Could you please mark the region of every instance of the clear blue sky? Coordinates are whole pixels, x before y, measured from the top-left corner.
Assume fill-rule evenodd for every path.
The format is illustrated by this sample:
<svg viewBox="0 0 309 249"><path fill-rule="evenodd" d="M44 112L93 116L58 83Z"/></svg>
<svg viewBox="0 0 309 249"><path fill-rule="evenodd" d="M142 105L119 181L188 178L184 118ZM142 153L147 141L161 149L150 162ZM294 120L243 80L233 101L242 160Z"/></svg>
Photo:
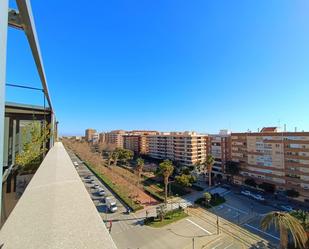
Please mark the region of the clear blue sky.
<svg viewBox="0 0 309 249"><path fill-rule="evenodd" d="M215 132L225 127L237 131L256 130L260 127L286 123L289 130L293 130L296 125L299 130L309 130L309 1L260 0L250 1L244 0L206 1L164 0L148 1L144 0L82 1L31 1L52 99L62 134L82 134L85 128L92 127L101 130L121 129L194 130L201 132ZM40 85L25 37L20 31L10 30L8 52L7 83L21 83L34 86ZM42 97L38 94L7 88L7 100L42 103Z"/></svg>

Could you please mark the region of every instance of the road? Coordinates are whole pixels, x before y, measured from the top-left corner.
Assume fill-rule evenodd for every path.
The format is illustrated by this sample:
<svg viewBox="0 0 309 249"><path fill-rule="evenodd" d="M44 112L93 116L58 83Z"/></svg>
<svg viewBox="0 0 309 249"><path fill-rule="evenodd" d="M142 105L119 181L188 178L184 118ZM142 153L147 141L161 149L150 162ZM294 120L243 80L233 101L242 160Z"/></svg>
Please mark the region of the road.
<svg viewBox="0 0 309 249"><path fill-rule="evenodd" d="M88 168L70 151L68 152L73 162L77 162L79 165L76 169L100 214L108 229L111 224L111 235L119 249L148 248L146 249L165 248L175 249L184 248L195 248L224 249L233 248L237 249L248 248L270 248L266 240L256 234L260 233L263 237L264 234L254 229L259 221L252 218L260 216L246 216L248 202L243 200L234 193L229 193L226 195L227 203L222 206L210 211L219 214L224 218L220 218L220 234L217 233L216 215L201 209L188 209L189 217L162 228L152 228L144 225L143 221L146 215L145 210L130 214L126 214L126 207L103 183L98 180ZM117 201L118 212L113 213L109 213L105 207L104 198L97 195L96 190L92 188L92 184L88 183L85 179L86 176L91 176L94 181L102 187L106 192L108 196L113 196ZM235 223L235 215L240 213L240 227L226 220L225 217ZM188 202L192 202L202 193L196 193L188 197ZM148 215L152 216L156 214L155 208L150 208ZM255 205L253 209L264 211L265 209ZM242 213L240 210L246 213Z"/></svg>

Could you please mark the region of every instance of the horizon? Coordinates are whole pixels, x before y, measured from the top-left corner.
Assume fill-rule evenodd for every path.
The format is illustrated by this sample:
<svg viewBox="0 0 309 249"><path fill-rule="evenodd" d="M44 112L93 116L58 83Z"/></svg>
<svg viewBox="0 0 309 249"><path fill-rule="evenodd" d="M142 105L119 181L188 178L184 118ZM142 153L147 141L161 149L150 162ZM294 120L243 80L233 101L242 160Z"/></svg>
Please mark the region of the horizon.
<svg viewBox="0 0 309 249"><path fill-rule="evenodd" d="M120 0L115 2L98 2L95 8L100 10L100 15L93 14L93 7L82 4L56 1L50 2L33 2L32 7L46 72L50 93L59 125L60 134L82 134L87 127L95 127L99 130L111 130L120 126L127 131L138 127L149 130L194 130L200 132L215 133L223 128L236 131L256 130L264 126L282 126L286 123L289 130L309 130L308 100L309 30L309 3L304 1L296 2L285 1L275 2L266 1L233 3L228 1L218 2L210 2L198 1L193 3L169 1L158 1L154 3L130 2ZM35 87L41 85L24 35L17 30L9 29L8 40L7 83L23 84ZM40 94L7 87L6 101L22 102L26 99L34 103L42 105L42 98Z"/></svg>

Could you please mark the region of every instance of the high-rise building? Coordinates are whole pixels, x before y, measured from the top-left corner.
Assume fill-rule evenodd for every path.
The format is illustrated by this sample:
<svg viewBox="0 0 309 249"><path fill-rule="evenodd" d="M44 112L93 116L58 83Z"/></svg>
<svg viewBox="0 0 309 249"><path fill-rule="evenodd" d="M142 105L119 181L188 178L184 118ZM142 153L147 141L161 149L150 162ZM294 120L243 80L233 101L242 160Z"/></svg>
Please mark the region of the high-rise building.
<svg viewBox="0 0 309 249"><path fill-rule="evenodd" d="M309 202L309 132L281 132L275 127L262 128L261 132L231 133L231 152L233 161L239 162L241 169L241 177L235 178L235 183L242 184L247 178L253 178L257 184L265 183L269 183L276 187L277 191L294 190L301 195L297 198L301 201Z"/></svg>
<svg viewBox="0 0 309 249"><path fill-rule="evenodd" d="M210 151L211 155L215 158L215 162L213 166L212 171L215 175L219 174L223 176L225 171L225 166L227 161L231 160L231 136L229 131L225 130L221 130L218 134L209 135L211 148Z"/></svg>
<svg viewBox="0 0 309 249"><path fill-rule="evenodd" d="M172 132L168 133L162 133L154 135L149 135L148 138L149 147L149 151L148 156L159 159L168 159L176 161L183 165L190 166L194 165L198 162L202 162L206 160L206 157L209 152L209 137L206 135L198 134L194 132Z"/></svg>
<svg viewBox="0 0 309 249"><path fill-rule="evenodd" d="M146 154L149 152L148 139L148 135L153 135L159 133L156 131L148 131L134 130L136 131L131 131L127 133L127 134L123 136L124 148L127 149L134 151L134 153L139 154Z"/></svg>
<svg viewBox="0 0 309 249"><path fill-rule="evenodd" d="M106 143L114 145L118 148L123 148L123 137L126 133L126 131L122 130L116 130L109 132L105 134L105 139Z"/></svg>
<svg viewBox="0 0 309 249"><path fill-rule="evenodd" d="M100 133L99 134L99 143L105 143L106 141L105 134L106 133L102 132Z"/></svg>
<svg viewBox="0 0 309 249"><path fill-rule="evenodd" d="M94 129L89 128L85 130L85 138L87 142L91 142L95 133L96 133L96 130Z"/></svg>

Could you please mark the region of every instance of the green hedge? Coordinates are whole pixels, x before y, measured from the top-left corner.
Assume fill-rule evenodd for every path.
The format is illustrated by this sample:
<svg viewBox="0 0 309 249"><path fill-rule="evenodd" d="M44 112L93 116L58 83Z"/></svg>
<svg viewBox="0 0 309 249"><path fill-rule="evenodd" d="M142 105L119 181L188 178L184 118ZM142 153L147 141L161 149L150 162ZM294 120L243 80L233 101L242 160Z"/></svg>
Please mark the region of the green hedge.
<svg viewBox="0 0 309 249"><path fill-rule="evenodd" d="M92 165L85 161L84 160L84 164L88 167L88 169L92 171L94 175L100 179L104 184L108 186L109 189L113 191L115 195L119 198L131 209L135 212L136 211L143 209L143 206L139 204L137 204L130 198L124 193L118 185L112 183L112 182L109 178L102 174L96 171ZM83 160L82 159L78 156L81 160Z"/></svg>
<svg viewBox="0 0 309 249"><path fill-rule="evenodd" d="M144 188L145 192L146 192L154 198L159 201L162 202L164 201L164 196L163 196L156 192L150 187L146 186L144 186Z"/></svg>
<svg viewBox="0 0 309 249"><path fill-rule="evenodd" d="M186 190L185 187L182 186L175 182L172 182L171 185L171 191L173 195L175 195L182 196L190 193L190 191Z"/></svg>
<svg viewBox="0 0 309 249"><path fill-rule="evenodd" d="M199 198L194 202L197 204L203 207L208 208L209 208L223 204L226 201L225 198L219 195L212 195L212 198L209 204L207 204L205 198L203 197Z"/></svg>

